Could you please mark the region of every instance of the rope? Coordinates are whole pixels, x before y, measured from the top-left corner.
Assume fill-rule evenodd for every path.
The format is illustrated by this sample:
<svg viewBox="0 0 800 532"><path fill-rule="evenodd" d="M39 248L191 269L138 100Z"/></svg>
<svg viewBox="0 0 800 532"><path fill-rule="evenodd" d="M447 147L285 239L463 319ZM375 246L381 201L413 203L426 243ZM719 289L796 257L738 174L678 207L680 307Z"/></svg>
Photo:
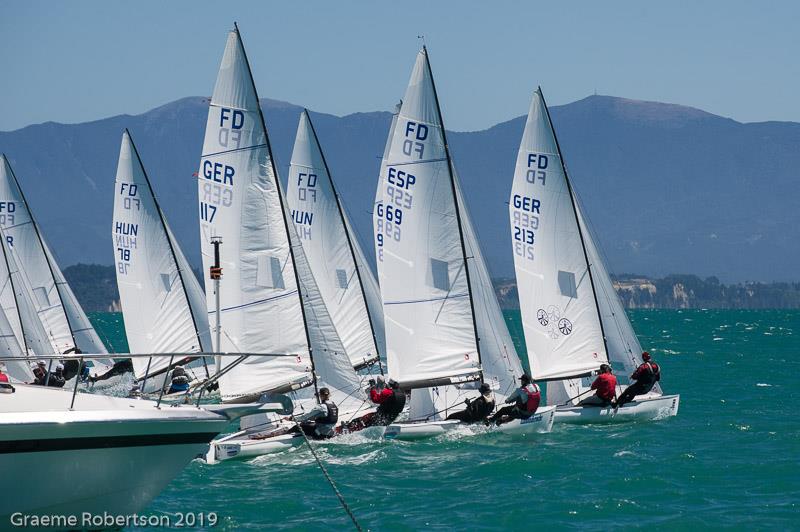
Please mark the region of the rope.
<svg viewBox="0 0 800 532"><path fill-rule="evenodd" d="M303 437L311 452L315 460L338 499L341 505L352 521L356 530L360 532L363 530L353 513L322 462L317 454L308 437L293 416L290 416Z"/></svg>

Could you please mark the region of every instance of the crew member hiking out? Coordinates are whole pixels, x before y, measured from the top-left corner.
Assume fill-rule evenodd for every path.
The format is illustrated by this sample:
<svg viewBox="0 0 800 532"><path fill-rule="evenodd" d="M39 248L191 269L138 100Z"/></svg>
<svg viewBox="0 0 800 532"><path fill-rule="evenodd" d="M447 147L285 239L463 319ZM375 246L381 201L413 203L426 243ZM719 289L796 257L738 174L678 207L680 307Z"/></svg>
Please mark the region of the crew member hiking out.
<svg viewBox="0 0 800 532"><path fill-rule="evenodd" d="M515 419L526 419L534 415L539 405L541 398L541 394L538 385L531 382L531 378L525 373L520 378L521 386L505 400L505 403L515 403L512 405L506 406L497 411L493 416L489 418L488 422L500 425Z"/></svg>
<svg viewBox="0 0 800 532"><path fill-rule="evenodd" d="M301 430L309 437L316 440L322 440L331 438L335 433L335 427L338 421L338 408L336 404L330 400L330 392L328 388L324 387L319 389L319 397L320 403L308 412L295 418L299 423L299 430L297 426L292 429L292 433Z"/></svg>
<svg viewBox="0 0 800 532"><path fill-rule="evenodd" d="M8 383L9 379L6 373L7 369L4 363L0 363L0 382Z"/></svg>
<svg viewBox="0 0 800 532"><path fill-rule="evenodd" d="M596 391L596 393L585 399L580 402L578 406L607 406L611 405L616 395L617 378L613 375L612 368L607 364L600 365L600 373L592 384L591 389Z"/></svg>
<svg viewBox="0 0 800 532"><path fill-rule="evenodd" d="M55 372L50 374L50 377L46 384L50 387L56 387L61 388L65 386L66 381L64 375L64 364L58 363L55 368Z"/></svg>
<svg viewBox="0 0 800 532"><path fill-rule="evenodd" d="M376 420L375 425L390 425L402 411L405 405L406 400L405 393L399 389L399 384L390 378L387 387L382 377L378 377L377 381L370 380L369 396L372 402L378 405L375 418Z"/></svg>
<svg viewBox="0 0 800 532"><path fill-rule="evenodd" d="M457 420L468 423L483 421L491 414L495 407L495 400L491 391L491 386L487 383L481 383L479 390L481 395L474 400L466 399L467 406L464 410L450 414L446 419L451 420Z"/></svg>
<svg viewBox="0 0 800 532"><path fill-rule="evenodd" d="M635 382L628 386L618 399L616 405L618 407L632 401L635 396L648 393L660 379L660 367L652 359L651 355L646 351L642 353L643 362L634 372L630 377Z"/></svg>

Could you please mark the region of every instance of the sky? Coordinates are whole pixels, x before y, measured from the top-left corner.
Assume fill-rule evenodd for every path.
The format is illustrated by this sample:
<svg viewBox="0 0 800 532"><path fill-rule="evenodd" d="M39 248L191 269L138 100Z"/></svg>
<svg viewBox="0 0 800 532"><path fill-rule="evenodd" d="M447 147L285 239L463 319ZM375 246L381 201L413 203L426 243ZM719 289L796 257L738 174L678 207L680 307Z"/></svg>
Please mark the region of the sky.
<svg viewBox="0 0 800 532"><path fill-rule="evenodd" d="M341 115L362 111L390 110L403 94L423 34L429 52L448 129L477 131L527 112L531 91L541 84L551 104L569 103L594 93L687 105L744 122L775 120L800 121L799 2L679 1L474 1L259 1L209 2L198 0L45 2L38 0L0 0L0 132L46 121L77 123L125 113L135 115L181 97L211 95L227 32L238 20L260 95L305 106L313 110Z"/></svg>

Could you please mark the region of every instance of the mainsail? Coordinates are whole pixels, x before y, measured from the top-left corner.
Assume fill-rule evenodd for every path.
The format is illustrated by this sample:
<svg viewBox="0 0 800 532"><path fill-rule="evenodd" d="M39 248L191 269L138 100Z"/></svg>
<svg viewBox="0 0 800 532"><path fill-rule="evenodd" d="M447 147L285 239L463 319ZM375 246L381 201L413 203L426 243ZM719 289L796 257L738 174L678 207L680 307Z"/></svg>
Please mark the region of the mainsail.
<svg viewBox="0 0 800 532"><path fill-rule="evenodd" d="M608 360L592 278L571 190L541 93L537 91L533 97L517 159L509 207L512 235L512 245L523 326L533 378L540 380L564 379L589 374Z"/></svg>
<svg viewBox="0 0 800 532"><path fill-rule="evenodd" d="M437 419L451 409L461 409L467 394L475 395L476 379L486 381L501 399L516 387L515 378L522 373L522 368L501 313L449 152L426 50L424 46L417 59L406 94L393 120L381 169L374 218L377 257L387 330L387 347L390 374L406 388L413 388L409 413L411 419Z"/></svg>
<svg viewBox="0 0 800 532"><path fill-rule="evenodd" d="M602 363L610 362L615 369L628 374L640 363L641 348L612 284L569 179L541 89L534 94L518 156L509 208L511 220L512 242L523 326L534 378L549 380L547 397L550 404L568 402L588 388L591 381L586 377ZM627 376L619 375L623 382Z"/></svg>
<svg viewBox="0 0 800 532"><path fill-rule="evenodd" d="M204 293L171 231L160 207L131 136L126 129L122 136L116 179L112 236L116 266L116 273L129 348L134 353L177 353L174 362L183 361L192 353L212 351ZM132 358L136 378L156 375L169 369L170 357L154 357L153 359Z"/></svg>
<svg viewBox="0 0 800 532"><path fill-rule="evenodd" d="M304 312L298 288L295 260L289 240L289 225L284 215L280 186L248 61L238 30L229 33L210 105L198 178L201 242L204 270L208 272L213 260L212 236L222 238L223 281L220 296L222 319L221 345L215 346L215 351L282 355L274 357L253 356L235 362L226 357L222 367L229 370L219 381L224 400L237 400L272 391L284 391L312 384L312 368ZM207 310L212 314L216 309L215 296L210 289L207 293ZM238 362L232 369L226 366Z"/></svg>
<svg viewBox="0 0 800 532"><path fill-rule="evenodd" d="M45 330L54 352L60 353L76 347L85 353L107 353L105 348L66 282L47 245L43 239L39 228L34 219L17 180L5 156L0 154L0 202L4 207L5 213L0 219L0 225L5 233L6 241L24 277L39 318Z"/></svg>
<svg viewBox="0 0 800 532"><path fill-rule="evenodd" d="M38 316L25 280L8 245L4 232L0 228L0 247L3 256L0 262L0 279L2 279L2 289L0 289L0 303L4 314L14 334L21 351L14 356L47 356L56 354Z"/></svg>
<svg viewBox="0 0 800 532"><path fill-rule="evenodd" d="M391 138L373 216L379 277L384 309L388 362L391 376L405 388L422 388L444 384L473 381L481 378L479 346L473 315L471 289L453 178L426 48L422 48L418 55Z"/></svg>
<svg viewBox="0 0 800 532"><path fill-rule="evenodd" d="M377 336L372 324L378 320L382 329L383 312L371 315L367 300L367 290L377 290L375 279L364 261L357 260L364 255L352 230L340 199L337 193L308 112L304 110L300 118L290 166L287 190L287 200L291 210L291 216L308 260L312 266L317 285L346 352L355 368L359 368L379 360L380 349Z"/></svg>

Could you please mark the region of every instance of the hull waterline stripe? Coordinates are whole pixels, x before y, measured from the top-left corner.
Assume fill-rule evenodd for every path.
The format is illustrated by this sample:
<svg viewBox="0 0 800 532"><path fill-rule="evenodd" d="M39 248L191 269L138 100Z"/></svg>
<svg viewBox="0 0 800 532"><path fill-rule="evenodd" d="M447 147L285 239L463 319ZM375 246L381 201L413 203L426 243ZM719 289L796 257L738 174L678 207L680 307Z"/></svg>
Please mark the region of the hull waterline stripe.
<svg viewBox="0 0 800 532"><path fill-rule="evenodd" d="M196 433L156 434L119 436L71 438L62 438L42 440L14 440L0 442L0 454L65 451L149 446L194 444L209 443L219 432Z"/></svg>

